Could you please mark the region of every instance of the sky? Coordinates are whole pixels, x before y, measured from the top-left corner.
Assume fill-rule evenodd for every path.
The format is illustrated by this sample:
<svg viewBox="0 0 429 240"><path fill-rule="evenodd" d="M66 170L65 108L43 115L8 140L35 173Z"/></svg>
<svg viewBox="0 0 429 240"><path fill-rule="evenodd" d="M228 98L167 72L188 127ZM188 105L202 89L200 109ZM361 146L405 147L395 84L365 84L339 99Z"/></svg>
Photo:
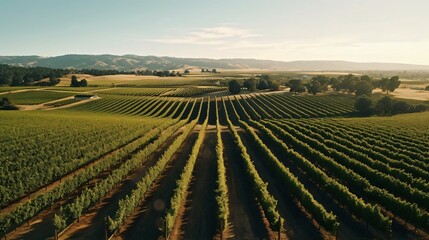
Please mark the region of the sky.
<svg viewBox="0 0 429 240"><path fill-rule="evenodd" d="M125 54L209 58L245 58L289 61L298 60L342 60L364 62L391 62L421 64L429 64L429 1L425 0L233 0L200 1L192 0L55 0L0 0L0 55L29 55L52 56L67 54Z"/></svg>

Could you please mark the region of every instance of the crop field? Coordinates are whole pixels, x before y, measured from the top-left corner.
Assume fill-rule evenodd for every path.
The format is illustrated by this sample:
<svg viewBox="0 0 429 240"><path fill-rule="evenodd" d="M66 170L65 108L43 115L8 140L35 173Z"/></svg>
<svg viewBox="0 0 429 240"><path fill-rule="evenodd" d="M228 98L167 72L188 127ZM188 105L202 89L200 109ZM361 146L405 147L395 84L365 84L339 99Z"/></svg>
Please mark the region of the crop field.
<svg viewBox="0 0 429 240"><path fill-rule="evenodd" d="M29 90L31 91L26 91L13 93L9 93L1 95L2 99L4 97L9 99L13 104L20 105L35 105L55 100L72 96L74 95L73 93L61 92L46 91L36 90Z"/></svg>
<svg viewBox="0 0 429 240"><path fill-rule="evenodd" d="M60 239L188 239L429 239L429 112L398 115L390 117L355 118L354 97L345 94L312 96L286 93L256 93L228 96L224 87L170 86L162 87L118 87L97 91L98 99L59 110L47 111L9 111L1 113L0 143L0 157L2 164L0 171L0 235L8 239L53 239L56 233ZM41 103L36 96L43 93L45 103L51 99L47 94L55 93L55 100L69 95L63 92L33 91L31 101ZM65 106L73 101L64 100L59 106Z"/></svg>

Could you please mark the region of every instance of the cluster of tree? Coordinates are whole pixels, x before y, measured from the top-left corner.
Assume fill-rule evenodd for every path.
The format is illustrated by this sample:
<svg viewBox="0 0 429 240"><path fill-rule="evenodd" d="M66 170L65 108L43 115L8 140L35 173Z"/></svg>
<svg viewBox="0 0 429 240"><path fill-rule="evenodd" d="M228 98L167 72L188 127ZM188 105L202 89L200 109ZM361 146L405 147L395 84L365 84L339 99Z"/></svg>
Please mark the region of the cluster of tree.
<svg viewBox="0 0 429 240"><path fill-rule="evenodd" d="M164 71L156 70L151 70L145 69L147 70L137 71L136 70L135 75L140 76L151 76L168 77L179 77L183 75L178 71L174 71L162 70ZM189 74L189 71L187 70L184 72L188 71Z"/></svg>
<svg viewBox="0 0 429 240"><path fill-rule="evenodd" d="M88 74L95 76L111 75L126 74L134 74L134 72L130 71L124 71L112 70L94 69L83 69L75 71L75 73Z"/></svg>
<svg viewBox="0 0 429 240"><path fill-rule="evenodd" d="M429 91L429 85L424 88L426 89L424 90Z"/></svg>
<svg viewBox="0 0 429 240"><path fill-rule="evenodd" d="M361 96L355 100L355 108L359 114L365 116L369 116L374 114L379 115L391 115L403 113L422 112L429 110L429 106L424 104L420 104L414 105L402 100L394 100L387 96L383 97L374 104L372 98L365 96Z"/></svg>
<svg viewBox="0 0 429 240"><path fill-rule="evenodd" d="M88 85L88 83L86 79L83 79L79 81L75 75L72 75L71 79L71 83L70 86L73 87L87 87Z"/></svg>
<svg viewBox="0 0 429 240"><path fill-rule="evenodd" d="M18 107L14 106L8 98L5 97L1 99L0 104L0 110L18 110Z"/></svg>
<svg viewBox="0 0 429 240"><path fill-rule="evenodd" d="M305 85L301 79L293 79L284 85L290 87L290 92L299 93L308 92L314 95L321 92L327 91L329 85L336 91L342 91L355 94L358 96L371 94L374 88L381 88L385 92L392 92L399 87L400 83L398 76L394 76L390 78L383 78L379 80L373 79L367 75L357 76L350 74L341 76L329 78L329 77L322 75L315 76L307 83Z"/></svg>
<svg viewBox="0 0 429 240"><path fill-rule="evenodd" d="M243 87L252 92L253 92L257 90L264 90L268 89L272 91L274 91L279 90L280 86L281 85L277 82L270 79L269 75L261 75L260 74L259 79L253 78L245 79L242 85L236 80L231 80L228 84L229 89L230 93L235 94L241 93L240 92L242 87Z"/></svg>
<svg viewBox="0 0 429 240"><path fill-rule="evenodd" d="M203 69L205 68L201 69L202 74L203 72L212 73L217 73L219 72L215 69L209 70L211 69Z"/></svg>
<svg viewBox="0 0 429 240"><path fill-rule="evenodd" d="M42 67L21 67L8 65L4 64L0 64L0 85L11 86L21 86L40 85L42 84L41 80L49 78L49 82L43 82L44 85L54 85L59 82L58 78L62 77L70 72L70 70L62 69L54 69Z"/></svg>

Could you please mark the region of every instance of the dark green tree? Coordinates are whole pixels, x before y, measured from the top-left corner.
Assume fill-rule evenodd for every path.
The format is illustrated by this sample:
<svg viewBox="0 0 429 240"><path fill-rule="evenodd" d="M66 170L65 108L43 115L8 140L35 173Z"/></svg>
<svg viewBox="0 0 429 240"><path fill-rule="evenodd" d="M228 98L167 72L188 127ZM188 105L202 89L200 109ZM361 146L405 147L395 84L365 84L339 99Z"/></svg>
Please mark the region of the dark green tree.
<svg viewBox="0 0 429 240"><path fill-rule="evenodd" d="M372 102L371 98L364 96L356 98L354 105L355 108L358 113L363 116L368 116L372 114L373 112Z"/></svg>
<svg viewBox="0 0 429 240"><path fill-rule="evenodd" d="M266 80L265 79L261 79L260 81L259 79L259 82L257 86L257 89L262 90L264 90L268 88L268 84Z"/></svg>
<svg viewBox="0 0 429 240"><path fill-rule="evenodd" d="M249 91L253 91L252 92L256 90L256 79L254 78L249 78L251 79L246 79L243 84L243 87L246 87Z"/></svg>
<svg viewBox="0 0 429 240"><path fill-rule="evenodd" d="M392 106L393 102L391 98L389 96L385 96L382 98L376 103L375 108L376 113L382 115L386 115L391 114L392 110Z"/></svg>
<svg viewBox="0 0 429 240"><path fill-rule="evenodd" d="M400 81L398 76L394 76L389 79L388 87L387 85L388 92L391 91L389 92L394 92L396 88L397 89L400 85Z"/></svg>
<svg viewBox="0 0 429 240"><path fill-rule="evenodd" d="M230 93L233 94L239 94L241 90L241 86L239 82L236 80L231 80L228 84L228 88Z"/></svg>
<svg viewBox="0 0 429 240"><path fill-rule="evenodd" d="M373 86L371 81L368 81L362 80L357 83L356 82L355 89L355 94L358 96L365 95L369 95L371 94L374 87Z"/></svg>
<svg viewBox="0 0 429 240"><path fill-rule="evenodd" d="M74 75L72 75L71 78L71 82L70 86L73 87L77 87L79 86L79 82L76 76Z"/></svg>
<svg viewBox="0 0 429 240"><path fill-rule="evenodd" d="M308 85L308 91L314 95L315 95L320 92L322 91L322 86L320 82L315 80L311 81Z"/></svg>
<svg viewBox="0 0 429 240"><path fill-rule="evenodd" d="M82 87L87 87L88 85L88 83L86 79L83 79L79 82L79 86Z"/></svg>
<svg viewBox="0 0 429 240"><path fill-rule="evenodd" d="M392 114L407 113L412 109L412 106L408 103L404 101L394 101L392 105Z"/></svg>

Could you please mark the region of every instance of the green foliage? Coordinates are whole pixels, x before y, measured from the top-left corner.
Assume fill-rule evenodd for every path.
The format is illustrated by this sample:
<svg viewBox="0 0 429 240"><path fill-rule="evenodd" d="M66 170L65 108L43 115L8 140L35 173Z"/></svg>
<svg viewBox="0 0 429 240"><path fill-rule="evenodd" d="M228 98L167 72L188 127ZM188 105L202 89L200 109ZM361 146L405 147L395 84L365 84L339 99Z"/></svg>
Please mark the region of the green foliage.
<svg viewBox="0 0 429 240"><path fill-rule="evenodd" d="M54 217L54 223L55 229L59 230L60 231L66 228L66 222L64 218L60 215L55 214Z"/></svg>
<svg viewBox="0 0 429 240"><path fill-rule="evenodd" d="M189 187L190 181L191 183L192 174L198 155L201 146L203 142L205 136L205 132L208 122L209 111L210 107L208 105L207 109L207 113L206 118L202 125L195 143L192 149L192 151L181 174L179 179L176 184L176 188L174 190L173 196L170 201L170 208L166 212L167 230L169 233L172 229L175 221L179 212L180 207L185 199L186 193ZM210 99L208 102L210 106ZM200 111L201 114L201 108Z"/></svg>
<svg viewBox="0 0 429 240"><path fill-rule="evenodd" d="M45 91L33 90L29 90L29 91L13 93L8 93L1 96L7 98L14 104L19 105L34 105L59 99L75 95L73 93L61 92Z"/></svg>
<svg viewBox="0 0 429 240"><path fill-rule="evenodd" d="M229 92L232 94L239 94L241 90L241 86L239 82L236 80L231 80L230 82L229 80L228 86Z"/></svg>
<svg viewBox="0 0 429 240"><path fill-rule="evenodd" d="M216 147L217 169L217 178L216 182L217 186L215 191L216 193L216 200L218 208L218 224L221 231L225 230L228 225L229 211L229 207L228 190L226 180L226 170L223 156L224 150L221 134L221 129L219 121L218 101L215 98L216 110L216 136L217 140Z"/></svg>
<svg viewBox="0 0 429 240"><path fill-rule="evenodd" d="M256 91L256 87L257 83L255 78L248 78L250 79L246 79L243 84L243 87L247 88L248 90L252 92Z"/></svg>
<svg viewBox="0 0 429 240"><path fill-rule="evenodd" d="M391 113L392 109L393 100L388 96L386 96L377 101L377 102L375 106L375 110L377 114L383 115L387 115Z"/></svg>
<svg viewBox="0 0 429 240"><path fill-rule="evenodd" d="M358 96L365 95L369 95L373 92L372 91L374 88L373 84L369 81L362 80L364 81L357 82L355 86L355 94Z"/></svg>
<svg viewBox="0 0 429 240"><path fill-rule="evenodd" d="M86 79L83 79L79 81L75 75L72 75L71 78L71 82L70 87L88 87L88 83Z"/></svg>
<svg viewBox="0 0 429 240"><path fill-rule="evenodd" d="M360 97L355 100L355 108L359 113L360 115L367 116L371 115L373 113L372 100L371 98L367 97Z"/></svg>
<svg viewBox="0 0 429 240"><path fill-rule="evenodd" d="M298 93L302 93L306 91L306 89L304 85L303 84L301 79L292 79L286 84L289 88L290 86L290 92Z"/></svg>
<svg viewBox="0 0 429 240"><path fill-rule="evenodd" d="M335 215L331 212L328 212L320 203L315 200L313 196L298 179L298 178L291 173L288 168L283 165L271 151L262 141L255 132L249 125L242 121L240 123L246 131L250 133L257 149L263 153L272 173L276 176L278 180L282 182L284 185L300 202L315 218L318 223L328 230L334 232L338 229L339 225ZM281 145L284 150L285 145L275 137L271 131L255 121L249 122L267 135L270 140L276 142L276 144Z"/></svg>
<svg viewBox="0 0 429 240"><path fill-rule="evenodd" d="M290 132L304 138L309 142L312 142L311 138L307 137L284 124L278 125L264 121L264 125L281 136L283 141L292 144L293 148L288 155L292 161L296 162L309 176L322 185L324 190L331 192L332 195L335 196L336 200L348 206L353 213L357 216L376 226L382 230L387 231L391 230L391 221L381 213L379 209L372 205L365 202L354 194L350 192L348 188L338 182L316 167L308 160L293 150L302 152L307 158L317 162L317 164L338 178L347 180L351 184L359 182L358 188L363 188L365 185L370 186L366 180L364 180L356 174L338 163L334 160L322 154L315 148L293 136Z"/></svg>
<svg viewBox="0 0 429 240"><path fill-rule="evenodd" d="M118 201L119 207L114 216L109 219L112 219L108 221L109 226L108 227L112 232L120 227L128 216L131 214L138 205L145 194L152 184L161 173L173 155L185 140L194 127L197 123L201 112L202 104L200 104L197 117L189 123L183 131L166 150L161 157L154 166L150 168L146 175L138 182L137 187L133 189L131 193L124 198ZM195 106L196 101L195 100L192 108L196 107ZM172 219L170 219L168 224L171 224ZM191 119L187 118L186 122Z"/></svg>
<svg viewBox="0 0 429 240"><path fill-rule="evenodd" d="M249 180L253 187L254 192L265 213L270 224L270 227L274 230L278 230L279 226L279 221L281 221L280 215L276 209L277 205L277 200L269 193L267 189L267 184L260 177L247 152L246 148L242 142L240 137L237 132L232 122L231 122L227 116L228 125L233 135L236 143L241 153L241 157L244 162L245 169ZM224 100L223 102L225 111L228 117L228 112Z"/></svg>

